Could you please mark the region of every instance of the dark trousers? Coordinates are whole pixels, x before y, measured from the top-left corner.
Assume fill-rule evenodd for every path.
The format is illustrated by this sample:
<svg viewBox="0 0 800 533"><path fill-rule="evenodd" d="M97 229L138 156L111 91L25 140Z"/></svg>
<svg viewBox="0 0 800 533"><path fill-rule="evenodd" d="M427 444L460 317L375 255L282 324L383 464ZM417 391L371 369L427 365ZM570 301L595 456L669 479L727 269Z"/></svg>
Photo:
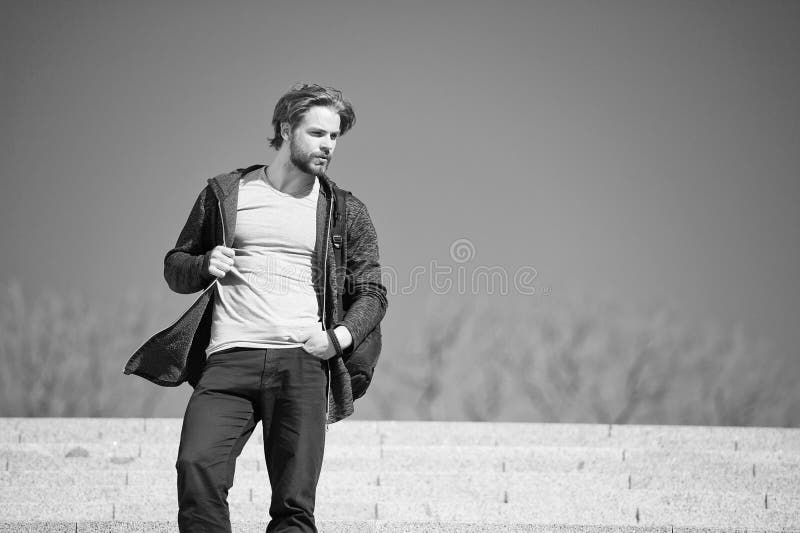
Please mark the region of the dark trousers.
<svg viewBox="0 0 800 533"><path fill-rule="evenodd" d="M236 460L260 419L262 423L265 459L272 493L269 511L271 517L266 532L317 532L314 515L316 489L323 459L327 402L327 362L298 348L236 348L211 354L200 379L189 400L184 417L177 460L178 521L179 531L195 533L231 533L227 494L233 483Z"/></svg>

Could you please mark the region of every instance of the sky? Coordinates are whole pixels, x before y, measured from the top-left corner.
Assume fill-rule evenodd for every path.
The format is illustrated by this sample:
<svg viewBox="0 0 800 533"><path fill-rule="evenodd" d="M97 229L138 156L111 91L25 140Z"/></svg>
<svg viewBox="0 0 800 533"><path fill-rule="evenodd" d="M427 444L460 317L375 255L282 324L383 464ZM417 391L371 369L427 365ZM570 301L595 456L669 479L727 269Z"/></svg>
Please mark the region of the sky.
<svg viewBox="0 0 800 533"><path fill-rule="evenodd" d="M382 265L394 280L384 326L384 353L401 354L421 319L420 306L442 289L430 281L436 268L501 269L510 281L516 272L528 272L539 304L578 289L629 302L666 302L690 319L736 324L796 355L800 334L800 175L800 3L787 1L731 2L716 1L484 2L457 1L227 2L4 1L0 99L3 196L0 270L32 292L80 290L99 302L127 290L156 291L176 317L196 296L171 294L162 276L163 256L173 245L196 197L210 176L274 158L267 145L274 102L296 81L311 81L340 88L356 108L356 127L339 141L329 175L365 202L378 233Z"/></svg>

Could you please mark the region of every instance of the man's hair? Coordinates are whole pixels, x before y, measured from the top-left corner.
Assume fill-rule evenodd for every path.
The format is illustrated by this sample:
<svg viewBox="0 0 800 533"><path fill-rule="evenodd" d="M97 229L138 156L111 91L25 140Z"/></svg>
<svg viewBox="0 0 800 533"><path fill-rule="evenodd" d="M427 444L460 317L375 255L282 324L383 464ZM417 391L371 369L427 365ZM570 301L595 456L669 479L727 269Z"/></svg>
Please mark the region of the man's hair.
<svg viewBox="0 0 800 533"><path fill-rule="evenodd" d="M355 123L355 114L351 103L344 99L340 90L330 87L321 86L316 84L299 83L292 86L289 91L280 98L275 106L272 121L275 136L271 139L269 144L277 150L283 145L283 139L281 133L281 122L288 122L292 131L300 124L305 113L312 107L321 106L332 108L340 116L340 130L339 135L343 135L352 128Z"/></svg>

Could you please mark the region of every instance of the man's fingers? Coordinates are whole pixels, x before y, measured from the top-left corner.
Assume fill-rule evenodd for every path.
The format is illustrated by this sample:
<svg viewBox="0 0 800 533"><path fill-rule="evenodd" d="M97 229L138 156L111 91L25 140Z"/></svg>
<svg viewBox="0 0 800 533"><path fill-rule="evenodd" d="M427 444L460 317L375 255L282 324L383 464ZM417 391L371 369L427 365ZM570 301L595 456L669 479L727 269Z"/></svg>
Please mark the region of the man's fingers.
<svg viewBox="0 0 800 533"><path fill-rule="evenodd" d="M212 259L209 264L208 272L218 277L222 277L226 275L226 273L232 269L233 263L229 264L218 260Z"/></svg>
<svg viewBox="0 0 800 533"><path fill-rule="evenodd" d="M220 268L223 266L227 266L229 267L234 266L235 262L233 258L220 254L212 254L210 262L212 262Z"/></svg>
<svg viewBox="0 0 800 533"><path fill-rule="evenodd" d="M222 248L223 255L222 256L222 260L224 261L228 264L233 265L234 263L235 251L231 248Z"/></svg>

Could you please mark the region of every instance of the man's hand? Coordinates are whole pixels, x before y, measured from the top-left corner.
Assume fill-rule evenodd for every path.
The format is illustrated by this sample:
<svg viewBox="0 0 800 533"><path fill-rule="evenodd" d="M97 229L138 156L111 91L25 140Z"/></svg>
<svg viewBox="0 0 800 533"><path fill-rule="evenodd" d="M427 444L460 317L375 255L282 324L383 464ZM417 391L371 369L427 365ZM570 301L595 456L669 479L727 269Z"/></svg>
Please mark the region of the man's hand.
<svg viewBox="0 0 800 533"><path fill-rule="evenodd" d="M204 264L204 274L211 275L220 278L224 277L234 266L235 249L219 245L213 248L208 255L206 264Z"/></svg>
<svg viewBox="0 0 800 533"><path fill-rule="evenodd" d="M305 351L324 360L330 359L336 355L336 350L334 346L330 341L327 331L316 331L307 339L302 347ZM345 326L338 326L333 331L336 335L342 349L349 347L352 342L352 336Z"/></svg>
<svg viewBox="0 0 800 533"><path fill-rule="evenodd" d="M316 331L307 339L302 347L308 353L321 359L326 360L336 355L336 351L328 336L327 332L320 330L321 331Z"/></svg>

